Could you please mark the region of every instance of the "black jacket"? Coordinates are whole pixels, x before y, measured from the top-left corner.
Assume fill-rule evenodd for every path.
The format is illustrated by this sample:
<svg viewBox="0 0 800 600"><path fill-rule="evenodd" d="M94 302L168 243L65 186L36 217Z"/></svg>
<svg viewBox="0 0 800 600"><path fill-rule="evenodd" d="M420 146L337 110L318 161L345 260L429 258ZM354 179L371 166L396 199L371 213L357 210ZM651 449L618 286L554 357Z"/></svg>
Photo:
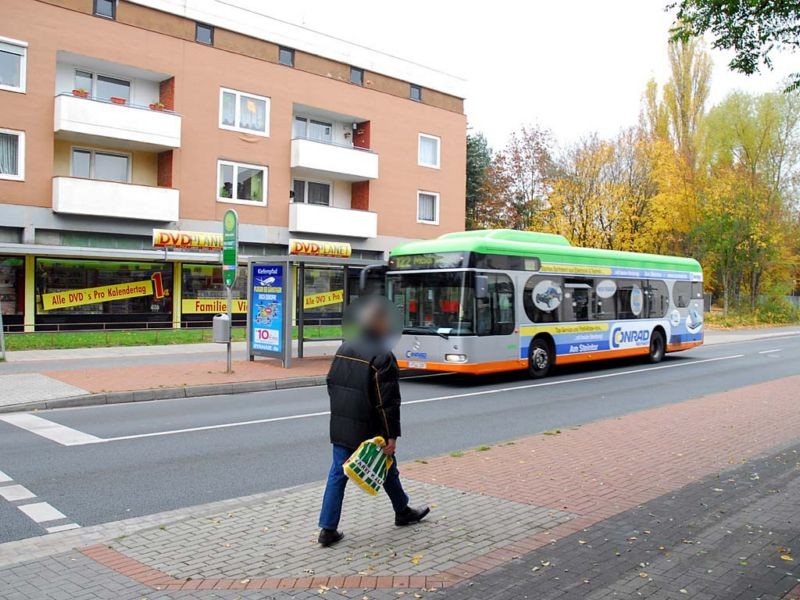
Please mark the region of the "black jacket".
<svg viewBox="0 0 800 600"><path fill-rule="evenodd" d="M330 401L331 416L330 421L330 439L331 443L354 449L364 440L380 435L387 439L396 438L401 435L400 412L399 370L394 355L370 340L364 339L356 341L343 343L337 351L327 377L327 384Z"/></svg>

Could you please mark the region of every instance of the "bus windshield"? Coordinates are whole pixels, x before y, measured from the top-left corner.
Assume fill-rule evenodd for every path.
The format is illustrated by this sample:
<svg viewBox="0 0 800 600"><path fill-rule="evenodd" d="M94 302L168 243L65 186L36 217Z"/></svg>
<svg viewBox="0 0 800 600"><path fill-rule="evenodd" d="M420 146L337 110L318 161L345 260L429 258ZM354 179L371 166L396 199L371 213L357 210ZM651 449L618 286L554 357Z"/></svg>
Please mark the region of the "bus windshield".
<svg viewBox="0 0 800 600"><path fill-rule="evenodd" d="M388 274L387 281L387 295L403 316L403 333L409 334L448 335L471 335L475 333L474 318L474 289L472 273L460 271Z"/></svg>

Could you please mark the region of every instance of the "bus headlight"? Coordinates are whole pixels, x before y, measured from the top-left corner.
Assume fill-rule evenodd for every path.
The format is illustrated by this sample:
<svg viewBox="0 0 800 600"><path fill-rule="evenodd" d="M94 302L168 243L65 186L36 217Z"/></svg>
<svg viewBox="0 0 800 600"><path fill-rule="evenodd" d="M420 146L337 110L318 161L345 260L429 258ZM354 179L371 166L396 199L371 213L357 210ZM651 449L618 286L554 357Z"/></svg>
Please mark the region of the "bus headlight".
<svg viewBox="0 0 800 600"><path fill-rule="evenodd" d="M467 361L467 356L462 354L445 354L445 361L448 362L459 363L463 363Z"/></svg>

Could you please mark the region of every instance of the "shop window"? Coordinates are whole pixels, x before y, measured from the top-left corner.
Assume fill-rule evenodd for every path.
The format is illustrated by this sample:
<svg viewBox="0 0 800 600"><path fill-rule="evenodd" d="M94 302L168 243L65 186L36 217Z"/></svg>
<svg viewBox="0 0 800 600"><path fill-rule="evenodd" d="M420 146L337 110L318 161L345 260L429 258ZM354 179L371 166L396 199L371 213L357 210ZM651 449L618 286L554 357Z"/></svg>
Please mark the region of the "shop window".
<svg viewBox="0 0 800 600"><path fill-rule="evenodd" d="M648 280L643 282L643 291L645 303L644 310L646 318L662 318L666 316L669 306L669 292L665 282L656 280Z"/></svg>
<svg viewBox="0 0 800 600"><path fill-rule="evenodd" d="M182 269L182 286L181 313L186 320L207 320L217 314L226 312L227 291L223 279L221 266L212 264L183 264ZM232 308L232 314L242 314L247 312L247 267L239 266L237 270L237 277L232 292L233 303Z"/></svg>
<svg viewBox="0 0 800 600"><path fill-rule="evenodd" d="M551 323L560 321L560 308L564 300L563 282L561 278L556 276L533 276L528 279L523 290L523 308L528 318L535 323Z"/></svg>
<svg viewBox="0 0 800 600"><path fill-rule="evenodd" d="M344 276L343 269L305 268L303 277L304 285L304 323L310 325L328 326L340 324L344 305Z"/></svg>
<svg viewBox="0 0 800 600"><path fill-rule="evenodd" d="M0 256L0 312L3 316L3 323L6 330L12 329L14 325L21 325L24 312L24 257L6 257Z"/></svg>
<svg viewBox="0 0 800 600"><path fill-rule="evenodd" d="M270 98L229 89L221 88L220 95L220 128L269 136L268 124L270 109Z"/></svg>
<svg viewBox="0 0 800 600"><path fill-rule="evenodd" d="M89 261L66 259L52 259L38 258L36 262L36 279L37 317L59 317L67 315L79 317L77 322L92 323L110 321L119 322L138 322L144 320L170 320L172 311L172 265L161 263L139 263L116 261Z"/></svg>
<svg viewBox="0 0 800 600"><path fill-rule="evenodd" d="M218 201L246 204L254 204L267 205L266 191L268 175L267 167L263 166L245 164L226 161L218 161Z"/></svg>
<svg viewBox="0 0 800 600"><path fill-rule="evenodd" d="M4 90L18 92L26 92L26 71L27 43L8 38L0 37L0 90Z"/></svg>
<svg viewBox="0 0 800 600"><path fill-rule="evenodd" d="M508 335L513 333L515 325L514 300L514 286L509 276L501 274L488 274L488 298L476 299L477 309L477 321L476 325L478 335Z"/></svg>
<svg viewBox="0 0 800 600"><path fill-rule="evenodd" d="M680 308L684 308L688 307L692 296L692 284L687 281L675 281L673 285L673 299L676 307Z"/></svg>

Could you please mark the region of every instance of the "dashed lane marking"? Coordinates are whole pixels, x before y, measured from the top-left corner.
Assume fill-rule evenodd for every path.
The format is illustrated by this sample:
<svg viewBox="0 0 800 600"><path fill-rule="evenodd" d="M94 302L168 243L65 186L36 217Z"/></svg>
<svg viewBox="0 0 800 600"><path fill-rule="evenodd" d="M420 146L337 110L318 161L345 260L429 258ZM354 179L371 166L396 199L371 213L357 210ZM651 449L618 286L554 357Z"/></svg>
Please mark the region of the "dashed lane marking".
<svg viewBox="0 0 800 600"><path fill-rule="evenodd" d="M59 520L68 518L66 516L47 502L39 502L36 503L17 506L20 510L37 523L41 523Z"/></svg>
<svg viewBox="0 0 800 600"><path fill-rule="evenodd" d="M781 348L777 348L775 349L771 349L760 351L759 350L758 354L768 354L772 353L781 352L782 350Z"/></svg>
<svg viewBox="0 0 800 600"><path fill-rule="evenodd" d="M0 420L66 446L76 445L80 445L102 441L100 438L42 418L29 413L13 413L15 414L0 415Z"/></svg>
<svg viewBox="0 0 800 600"><path fill-rule="evenodd" d="M15 485L0 487L0 494L6 501L13 502L34 498L37 496L22 485L15 484Z"/></svg>
<svg viewBox="0 0 800 600"><path fill-rule="evenodd" d="M80 528L80 525L73 523L51 527L47 527L46 530L49 533L55 533L69 530L73 529Z"/></svg>
<svg viewBox="0 0 800 600"><path fill-rule="evenodd" d="M12 481L12 478L8 476L8 475L1 471L0 472L0 483L3 483Z"/></svg>
<svg viewBox="0 0 800 600"><path fill-rule="evenodd" d="M0 482L11 484L0 486L0 496L13 505L24 514L39 525L48 533L54 533L71 529L81 528L78 523L63 523L48 527L44 524L67 520L67 516L47 502L25 502L37 498L35 494L22 485L14 483L13 478L0 471Z"/></svg>

